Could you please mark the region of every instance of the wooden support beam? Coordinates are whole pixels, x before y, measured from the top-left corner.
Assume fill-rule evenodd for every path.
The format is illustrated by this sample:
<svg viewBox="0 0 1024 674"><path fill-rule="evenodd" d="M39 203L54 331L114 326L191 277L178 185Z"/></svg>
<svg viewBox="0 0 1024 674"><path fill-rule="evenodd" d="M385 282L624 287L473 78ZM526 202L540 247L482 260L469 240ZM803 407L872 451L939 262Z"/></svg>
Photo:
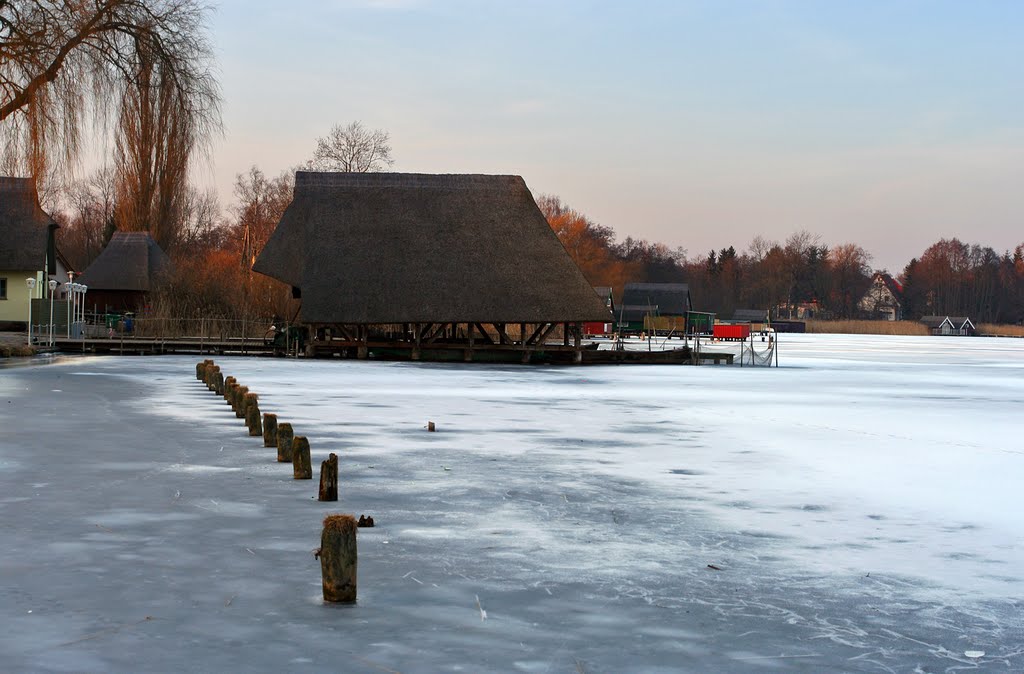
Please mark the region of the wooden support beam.
<svg viewBox="0 0 1024 674"><path fill-rule="evenodd" d="M434 330L427 338L426 341L427 344L432 344L440 337L444 334L448 326L448 323L440 323Z"/></svg>
<svg viewBox="0 0 1024 674"><path fill-rule="evenodd" d="M478 323L474 323L475 327L480 331L481 337L485 340L487 344L492 345L496 344L493 340L484 328L482 324Z"/></svg>
<svg viewBox="0 0 1024 674"><path fill-rule="evenodd" d="M499 339L499 344L512 344L514 343L508 336L506 332L504 323L497 323L493 324L495 328L498 333Z"/></svg>
<svg viewBox="0 0 1024 674"><path fill-rule="evenodd" d="M549 323L544 330L537 338L534 342L536 346L544 346L549 336L557 329L558 325L557 323Z"/></svg>

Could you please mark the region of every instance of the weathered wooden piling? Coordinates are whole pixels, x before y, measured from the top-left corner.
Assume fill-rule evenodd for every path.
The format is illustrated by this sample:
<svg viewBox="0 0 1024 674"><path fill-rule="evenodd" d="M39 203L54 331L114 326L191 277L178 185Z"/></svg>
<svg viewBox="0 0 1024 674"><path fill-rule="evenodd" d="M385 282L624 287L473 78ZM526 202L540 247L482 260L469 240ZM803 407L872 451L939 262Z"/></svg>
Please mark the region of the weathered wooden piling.
<svg viewBox="0 0 1024 674"><path fill-rule="evenodd" d="M247 403L246 412L246 425L249 432L249 436L258 437L262 435L263 431L261 421L261 416L257 401L254 399ZM247 397L256 395L254 394L247 394Z"/></svg>
<svg viewBox="0 0 1024 674"><path fill-rule="evenodd" d="M304 436L293 436L291 454L292 452L293 474L294 479L312 479L312 474L310 450L308 439Z"/></svg>
<svg viewBox="0 0 1024 674"><path fill-rule="evenodd" d="M264 447L276 447L277 443L277 418L276 414L270 413L263 413L262 429L263 433Z"/></svg>
<svg viewBox="0 0 1024 674"><path fill-rule="evenodd" d="M278 462L292 462L292 450L293 430L290 423L285 422L277 424L277 446L278 454L277 458Z"/></svg>
<svg viewBox="0 0 1024 674"><path fill-rule="evenodd" d="M215 388L216 375L220 372L220 367L214 364L207 366L204 378L204 382L209 390L213 391Z"/></svg>
<svg viewBox="0 0 1024 674"><path fill-rule="evenodd" d="M322 462L320 473L319 496L318 501L338 501L338 460L335 453L331 453L328 459Z"/></svg>
<svg viewBox="0 0 1024 674"><path fill-rule="evenodd" d="M208 366L213 365L214 361L209 359L205 359L196 365L196 376L197 380L202 381L204 380L205 372Z"/></svg>
<svg viewBox="0 0 1024 674"><path fill-rule="evenodd" d="M233 403L233 408L237 418L244 418L245 408L245 396L249 391L248 387L242 386L236 387Z"/></svg>
<svg viewBox="0 0 1024 674"><path fill-rule="evenodd" d="M321 540L321 545L318 555L321 563L323 595L325 602L355 602L357 597L357 562L356 519L350 515L329 515L324 519Z"/></svg>
<svg viewBox="0 0 1024 674"><path fill-rule="evenodd" d="M436 430L435 423L432 421L428 421L427 428L428 432L435 432Z"/></svg>
<svg viewBox="0 0 1024 674"><path fill-rule="evenodd" d="M219 370L218 370L215 377L214 384L214 392L218 395L223 395L224 391L225 383L225 379L223 373Z"/></svg>
<svg viewBox="0 0 1024 674"><path fill-rule="evenodd" d="M225 391L224 398L230 405L233 399L235 389L240 385L234 377L227 377L225 381Z"/></svg>

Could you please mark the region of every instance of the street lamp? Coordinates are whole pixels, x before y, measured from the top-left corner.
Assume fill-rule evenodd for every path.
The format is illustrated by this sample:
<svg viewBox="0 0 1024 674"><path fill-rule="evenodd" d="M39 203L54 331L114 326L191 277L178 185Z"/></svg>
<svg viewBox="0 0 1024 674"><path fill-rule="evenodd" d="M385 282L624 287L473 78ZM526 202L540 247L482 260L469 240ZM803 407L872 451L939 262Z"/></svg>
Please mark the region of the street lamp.
<svg viewBox="0 0 1024 674"><path fill-rule="evenodd" d="M71 335L71 322L72 318L71 313L72 303L72 292L74 273L73 271L68 271L69 282L65 287L67 306L66 319L67 327L67 338L70 339Z"/></svg>
<svg viewBox="0 0 1024 674"><path fill-rule="evenodd" d="M84 339L85 313L85 296L88 290L88 286L83 284L79 284L81 296L80 299L81 337Z"/></svg>
<svg viewBox="0 0 1024 674"><path fill-rule="evenodd" d="M35 287L37 282L36 278L29 277L25 279L29 294L28 319L28 339L27 344L32 345L32 301Z"/></svg>
<svg viewBox="0 0 1024 674"><path fill-rule="evenodd" d="M49 346L52 347L54 342L53 337L53 329L54 325L53 320L53 307L54 293L59 283L59 282L54 279L49 279L48 284L50 295L50 309L49 332Z"/></svg>

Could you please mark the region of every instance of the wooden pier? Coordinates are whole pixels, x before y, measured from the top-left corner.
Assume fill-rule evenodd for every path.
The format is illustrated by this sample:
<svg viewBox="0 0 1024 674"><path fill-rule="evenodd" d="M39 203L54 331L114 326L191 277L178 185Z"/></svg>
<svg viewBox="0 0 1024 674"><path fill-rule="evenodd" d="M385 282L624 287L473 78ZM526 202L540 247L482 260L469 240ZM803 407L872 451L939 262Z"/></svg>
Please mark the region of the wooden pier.
<svg viewBox="0 0 1024 674"><path fill-rule="evenodd" d="M240 355L244 356L273 355L275 350L273 345L259 338L210 339L199 337L178 337L170 338L129 336L108 338L80 338L76 339L54 338L54 349L60 352L71 353L129 355L188 354L209 355Z"/></svg>

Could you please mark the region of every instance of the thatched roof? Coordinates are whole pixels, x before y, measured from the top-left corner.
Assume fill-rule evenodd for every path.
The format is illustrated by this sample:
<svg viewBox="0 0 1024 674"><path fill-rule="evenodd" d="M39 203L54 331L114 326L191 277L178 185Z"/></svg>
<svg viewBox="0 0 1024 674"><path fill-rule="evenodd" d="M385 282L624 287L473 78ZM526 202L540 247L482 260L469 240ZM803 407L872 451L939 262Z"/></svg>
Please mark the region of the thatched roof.
<svg viewBox="0 0 1024 674"><path fill-rule="evenodd" d="M488 322L497 323L609 320L609 312L569 256L539 210L521 176L297 172L294 198L252 269L301 289L303 321L310 323Z"/></svg>
<svg viewBox="0 0 1024 674"><path fill-rule="evenodd" d="M625 285L623 294L622 303L625 311L632 309L636 312L661 316L684 316L692 307L688 284L678 283L630 283Z"/></svg>
<svg viewBox="0 0 1024 674"><path fill-rule="evenodd" d="M40 208L34 182L31 178L0 177L0 269L11 270L39 271L47 268L49 242L53 230L59 226Z"/></svg>
<svg viewBox="0 0 1024 674"><path fill-rule="evenodd" d="M92 290L137 291L151 291L171 269L171 263L169 258L147 232L125 232L117 231L100 254L76 280L88 286Z"/></svg>

